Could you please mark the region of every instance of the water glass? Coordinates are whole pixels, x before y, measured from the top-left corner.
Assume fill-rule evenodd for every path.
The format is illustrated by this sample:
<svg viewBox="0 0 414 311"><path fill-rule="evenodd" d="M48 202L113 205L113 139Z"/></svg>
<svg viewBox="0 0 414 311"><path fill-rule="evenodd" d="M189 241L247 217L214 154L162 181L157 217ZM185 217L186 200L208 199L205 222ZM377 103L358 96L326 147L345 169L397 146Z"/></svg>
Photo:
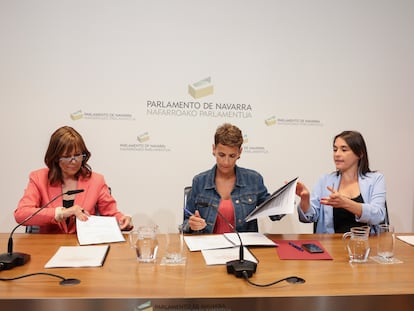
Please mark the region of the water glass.
<svg viewBox="0 0 414 311"><path fill-rule="evenodd" d="M395 236L394 231L394 227L393 225L385 224L380 224L379 227L377 239L377 255L382 259L386 261L391 261L394 255Z"/></svg>
<svg viewBox="0 0 414 311"><path fill-rule="evenodd" d="M166 247L165 264L180 264L185 262L184 251L184 236L181 224L176 227L170 228L166 236Z"/></svg>

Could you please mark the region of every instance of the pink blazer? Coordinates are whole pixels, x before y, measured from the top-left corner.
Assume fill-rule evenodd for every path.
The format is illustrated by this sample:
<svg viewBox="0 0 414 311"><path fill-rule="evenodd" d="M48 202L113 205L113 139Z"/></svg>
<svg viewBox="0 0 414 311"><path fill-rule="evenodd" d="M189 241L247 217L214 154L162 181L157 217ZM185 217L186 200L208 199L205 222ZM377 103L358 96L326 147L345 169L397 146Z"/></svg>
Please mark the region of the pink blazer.
<svg viewBox="0 0 414 311"><path fill-rule="evenodd" d="M78 181L78 189L84 189L84 192L75 195L74 205L78 205L89 212L92 215L96 214L96 208L101 216L115 216L118 220L124 215L118 211L116 201L111 195L105 181L103 175L93 172L90 178L86 179L80 177ZM30 173L28 184L23 196L20 200L17 208L14 212L15 220L19 223L37 211L39 207L43 206L62 193L61 185L51 186L48 180L48 168L43 168ZM60 197L41 211L31 219L24 224L27 225L34 225L39 226L39 233L76 233L76 223L74 217L71 217L68 222L64 221L58 222L55 219L55 208L63 206L63 199Z"/></svg>

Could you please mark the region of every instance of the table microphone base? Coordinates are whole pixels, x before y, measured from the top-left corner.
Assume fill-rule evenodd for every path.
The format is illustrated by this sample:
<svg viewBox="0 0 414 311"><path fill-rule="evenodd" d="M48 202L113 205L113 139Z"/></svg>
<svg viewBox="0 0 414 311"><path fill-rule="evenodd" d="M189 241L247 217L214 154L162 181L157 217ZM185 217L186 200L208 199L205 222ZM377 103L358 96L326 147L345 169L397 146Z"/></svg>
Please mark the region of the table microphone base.
<svg viewBox="0 0 414 311"><path fill-rule="evenodd" d="M23 265L29 261L30 259L30 255L25 253L13 252L12 254L8 253L0 254L0 270L8 270L14 268L14 267Z"/></svg>
<svg viewBox="0 0 414 311"><path fill-rule="evenodd" d="M244 277L242 272L246 272L246 273L249 278L256 272L257 264L254 262L246 260L234 260L226 263L227 269L228 274L233 274L237 277L239 278Z"/></svg>

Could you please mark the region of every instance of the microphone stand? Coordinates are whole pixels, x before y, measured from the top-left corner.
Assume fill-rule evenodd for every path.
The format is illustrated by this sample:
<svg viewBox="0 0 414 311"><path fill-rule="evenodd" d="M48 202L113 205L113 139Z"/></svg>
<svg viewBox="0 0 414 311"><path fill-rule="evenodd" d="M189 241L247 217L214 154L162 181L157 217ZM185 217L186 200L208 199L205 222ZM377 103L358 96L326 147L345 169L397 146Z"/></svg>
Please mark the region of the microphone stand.
<svg viewBox="0 0 414 311"><path fill-rule="evenodd" d="M257 263L244 259L244 246L240 235L238 231L234 227L217 209L217 211L221 218L225 220L225 221L237 236L240 241L239 254L239 259L237 260L228 261L226 264L228 274L233 274L239 278L246 277L250 278L256 271L257 267Z"/></svg>
<svg viewBox="0 0 414 311"><path fill-rule="evenodd" d="M30 259L30 255L25 253L13 252L13 235L16 229L24 224L53 202L63 195L71 195L79 193L84 191L84 189L80 189L78 190L72 190L62 193L55 197L50 201L41 207L35 212L26 218L16 226L14 227L10 234L8 241L8 252L6 253L0 254L0 270L8 270L13 268L19 266L26 264Z"/></svg>
<svg viewBox="0 0 414 311"><path fill-rule="evenodd" d="M239 233L235 228L221 212L216 207L212 206L216 211L220 217L221 217L237 236L240 242L239 259L237 260L228 261L226 264L228 274L233 274L239 278L246 277L250 278L256 271L257 267L257 263L248 260L244 260L244 248L243 243L241 237ZM209 204L205 203L199 203L198 205L205 207L210 206Z"/></svg>

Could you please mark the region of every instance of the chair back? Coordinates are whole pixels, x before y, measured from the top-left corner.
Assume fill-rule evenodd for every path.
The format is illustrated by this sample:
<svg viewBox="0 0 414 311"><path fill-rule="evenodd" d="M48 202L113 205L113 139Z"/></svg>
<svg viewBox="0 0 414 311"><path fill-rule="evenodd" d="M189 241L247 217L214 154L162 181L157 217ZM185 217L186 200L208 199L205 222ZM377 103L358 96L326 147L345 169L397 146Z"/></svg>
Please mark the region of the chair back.
<svg viewBox="0 0 414 311"><path fill-rule="evenodd" d="M387 206L387 202L385 200L385 214L384 221L383 223L388 225L389 223L390 225L388 210Z"/></svg>
<svg viewBox="0 0 414 311"><path fill-rule="evenodd" d="M28 225L30 226L26 226L25 229L25 233L39 233L39 228L38 226Z"/></svg>
<svg viewBox="0 0 414 311"><path fill-rule="evenodd" d="M186 205L188 197L190 194L192 187L190 186L186 186L184 189L184 193L183 208L186 208Z"/></svg>

